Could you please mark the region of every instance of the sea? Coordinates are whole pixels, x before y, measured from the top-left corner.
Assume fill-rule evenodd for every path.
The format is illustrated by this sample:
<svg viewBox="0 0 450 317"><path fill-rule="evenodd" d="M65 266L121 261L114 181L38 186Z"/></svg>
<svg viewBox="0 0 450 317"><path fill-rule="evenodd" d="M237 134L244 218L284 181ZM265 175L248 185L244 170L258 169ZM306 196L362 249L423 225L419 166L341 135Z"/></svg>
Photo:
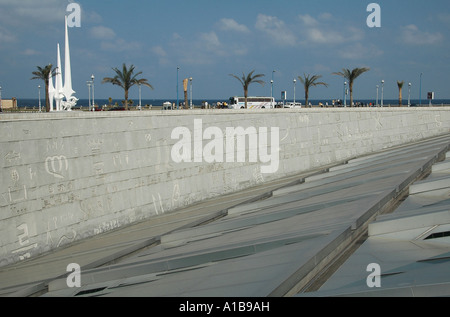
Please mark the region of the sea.
<svg viewBox="0 0 450 317"><path fill-rule="evenodd" d="M141 102L143 106L161 107L166 101L176 105L177 100L169 99L143 99ZM19 108L34 109L39 109L39 99L17 99L18 105ZM200 108L206 102L210 105L214 105L218 103L228 102L228 99L222 99L219 98L215 99L195 99L192 101L195 108ZM437 106L450 105L450 99L437 99L432 101L431 105ZM311 105L318 105L320 104L332 106L334 100L310 100ZM80 99L77 103L75 109L84 108L89 108L89 99ZM97 106L110 105L109 99L94 99ZM398 106L398 100L384 100L383 102L384 106ZM365 105L376 105L376 100L354 100ZM120 108L122 105L122 100L112 100L111 106L117 104ZM414 107L420 104L420 100L412 98L411 103ZM430 104L429 100L421 100L421 104L426 106ZM300 99L295 101L305 106L305 101ZM44 97L41 101L41 106L45 108L45 100ZM134 100L133 106L138 106L138 101ZM407 100L403 99L403 105L407 105ZM285 103L290 103L294 100L286 100ZM179 99L178 102L183 102L184 100ZM349 104L349 100L347 100L347 105ZM282 101L278 101L276 102L282 103ZM379 104L382 102L379 99Z"/></svg>

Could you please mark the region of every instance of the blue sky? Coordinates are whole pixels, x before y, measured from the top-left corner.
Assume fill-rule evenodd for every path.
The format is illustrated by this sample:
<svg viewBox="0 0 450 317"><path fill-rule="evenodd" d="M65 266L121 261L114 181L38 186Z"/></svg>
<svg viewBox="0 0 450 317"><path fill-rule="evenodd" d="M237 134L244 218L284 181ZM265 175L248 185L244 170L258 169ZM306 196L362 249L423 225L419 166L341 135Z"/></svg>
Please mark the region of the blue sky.
<svg viewBox="0 0 450 317"><path fill-rule="evenodd" d="M69 28L74 89L78 98L88 98L87 81L93 73L96 78L96 98L124 98L120 88L100 83L102 78L113 75L111 67L119 67L124 63L133 64L153 86L155 90L143 89L142 94L143 99L176 99L177 71L179 66L179 95L182 99L182 78L193 77L193 99L227 99L231 96L243 94L241 84L229 75L253 71L266 75L264 88L256 83L250 87L250 95L271 95L270 79L274 76L274 96L279 98L282 90L287 90L289 100L293 97L293 79L305 73L322 75L330 87L316 87L311 90L310 99L330 99L343 97L343 79L331 74L345 68L370 67L371 71L361 76L355 83L355 99L376 99L376 85L385 80L385 99L396 99L398 95L397 81L412 82L412 99L419 99L420 73L423 73L422 99L430 91L435 91L438 99L450 98L448 78L450 74L450 2L446 0L403 0L375 1L381 6L381 28L369 28L366 23L368 1L354 0L238 0L192 0L188 1L174 0L76 0L82 8L81 28ZM64 18L69 0L0 0L0 84L3 98L37 98L39 81L30 81L32 71L49 63L56 65L56 43L64 44ZM303 99L303 88L297 82L296 99ZM129 98L138 98L138 88L133 88Z"/></svg>

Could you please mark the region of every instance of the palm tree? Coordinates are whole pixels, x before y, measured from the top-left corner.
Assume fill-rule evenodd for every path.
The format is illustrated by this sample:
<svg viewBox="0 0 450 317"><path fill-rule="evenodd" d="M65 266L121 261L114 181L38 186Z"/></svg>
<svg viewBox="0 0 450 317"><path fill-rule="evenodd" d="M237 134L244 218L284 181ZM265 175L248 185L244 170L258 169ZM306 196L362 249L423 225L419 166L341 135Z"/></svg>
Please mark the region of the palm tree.
<svg viewBox="0 0 450 317"><path fill-rule="evenodd" d="M123 88L125 93L125 97L124 104L125 109L128 110L128 97L130 88L135 85L143 85L148 87L153 90L153 85L149 84L147 79L137 79L138 76L142 74L142 72L138 72L137 74L134 74L135 66L131 65L128 69L124 62L122 70L120 70L117 68L113 68L114 72L116 73L116 77L105 77L101 83L110 83L118 86Z"/></svg>
<svg viewBox="0 0 450 317"><path fill-rule="evenodd" d="M352 70L352 71L348 69L343 69L343 71L341 72L336 72L332 74L337 75L338 75L343 77L347 79L349 83L350 91L350 105L353 106L353 85L355 80L362 74L370 70L370 68L356 68Z"/></svg>
<svg viewBox="0 0 450 317"><path fill-rule="evenodd" d="M401 108L402 104L402 90L404 83L404 81L397 81L397 83L399 90L399 105Z"/></svg>
<svg viewBox="0 0 450 317"><path fill-rule="evenodd" d="M306 106L308 106L309 96L309 88L311 87L315 87L321 85L328 87L328 84L323 82L318 82L316 81L322 77L321 75L313 75L313 76L304 74L303 77L298 76L299 80L303 83L305 91L305 102Z"/></svg>
<svg viewBox="0 0 450 317"><path fill-rule="evenodd" d="M30 79L32 80L39 79L44 81L45 83L45 88L46 108L46 112L50 112L49 88L49 84L50 76L53 78L56 74L56 67L54 70L52 64L50 64L42 68L42 67L37 66L38 70L31 73L35 76Z"/></svg>
<svg viewBox="0 0 450 317"><path fill-rule="evenodd" d="M254 75L253 74L255 70L254 70L247 75L243 74L242 78L239 77L235 75L231 74L229 75L240 81L242 85L244 90L245 104L245 109L247 109L248 87L249 88L250 83L258 83L264 86L265 82L261 80L257 79L265 76L264 74L260 74Z"/></svg>

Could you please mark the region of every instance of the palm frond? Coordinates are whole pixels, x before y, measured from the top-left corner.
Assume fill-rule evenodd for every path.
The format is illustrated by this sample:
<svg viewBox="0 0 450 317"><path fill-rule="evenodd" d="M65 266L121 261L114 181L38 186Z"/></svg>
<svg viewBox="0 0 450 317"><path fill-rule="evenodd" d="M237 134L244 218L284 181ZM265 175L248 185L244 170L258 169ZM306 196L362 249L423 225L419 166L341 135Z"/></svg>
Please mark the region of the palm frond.
<svg viewBox="0 0 450 317"><path fill-rule="evenodd" d="M31 74L35 76L31 78L31 80L40 79L45 81L49 79L50 74L53 78L56 74L56 67L54 70L52 64L50 64L44 67L37 66L37 71L33 71Z"/></svg>
<svg viewBox="0 0 450 317"><path fill-rule="evenodd" d="M260 74L254 75L252 74L256 71L254 70L247 75L246 76L244 72L241 78L235 75L231 74L229 75L237 79L242 85L244 90L244 94L246 107L247 109L247 101L248 89L251 83L256 83L261 84L263 87L265 83L263 80L257 79L265 76L264 74Z"/></svg>
<svg viewBox="0 0 450 317"><path fill-rule="evenodd" d="M370 68L364 67L360 68L356 68L352 70L343 68L342 72L339 72L331 73L335 75L341 76L347 79L350 89L350 101L351 107L353 104L353 89L354 81L361 75L366 72L370 70Z"/></svg>
<svg viewBox="0 0 450 317"><path fill-rule="evenodd" d="M118 86L124 89L125 97L125 106L127 109L128 103L128 93L131 87L135 85L143 85L153 89L153 85L149 84L147 79L140 79L136 78L143 73L141 72L135 73L135 66L131 64L129 68L124 62L121 69L117 68L112 68L116 75L117 76L111 77L105 77L101 83L110 83L114 85Z"/></svg>
<svg viewBox="0 0 450 317"><path fill-rule="evenodd" d="M235 78L239 81L240 81L242 85L244 85L244 81L239 77L235 75L231 74L229 75Z"/></svg>

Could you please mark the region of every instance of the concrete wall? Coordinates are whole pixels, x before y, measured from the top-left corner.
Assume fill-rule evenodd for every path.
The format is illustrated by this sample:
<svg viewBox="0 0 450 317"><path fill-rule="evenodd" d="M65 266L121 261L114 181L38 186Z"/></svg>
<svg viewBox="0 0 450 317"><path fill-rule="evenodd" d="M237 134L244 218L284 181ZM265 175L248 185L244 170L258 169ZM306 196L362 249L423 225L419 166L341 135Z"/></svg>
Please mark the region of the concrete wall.
<svg viewBox="0 0 450 317"><path fill-rule="evenodd" d="M384 108L362 109L307 109L295 110L285 109L252 111L206 110L163 112L155 111L131 112L25 114L4 114L0 116L0 161L1 173L0 196L0 267L23 260L88 237L102 233L215 196L241 190L261 183L397 145L450 132L450 108ZM211 144L211 140L202 140L202 135L210 127L215 127L216 134L231 127L256 128L258 141L266 139L259 128L268 128L268 134L279 129L279 154L275 141L267 153L277 153L279 167L276 173L262 173L261 166L269 165L259 159L255 162L239 162L227 160L226 153L221 163L205 163L206 157L202 157L202 146L198 147L198 136L204 147ZM184 128L192 133L192 161L196 157L198 162L176 162L172 154L174 145L189 144L188 140L171 139L172 131ZM194 126L194 120L201 120L202 127ZM213 141L221 142L214 134ZM247 150L256 149L253 143Z"/></svg>

